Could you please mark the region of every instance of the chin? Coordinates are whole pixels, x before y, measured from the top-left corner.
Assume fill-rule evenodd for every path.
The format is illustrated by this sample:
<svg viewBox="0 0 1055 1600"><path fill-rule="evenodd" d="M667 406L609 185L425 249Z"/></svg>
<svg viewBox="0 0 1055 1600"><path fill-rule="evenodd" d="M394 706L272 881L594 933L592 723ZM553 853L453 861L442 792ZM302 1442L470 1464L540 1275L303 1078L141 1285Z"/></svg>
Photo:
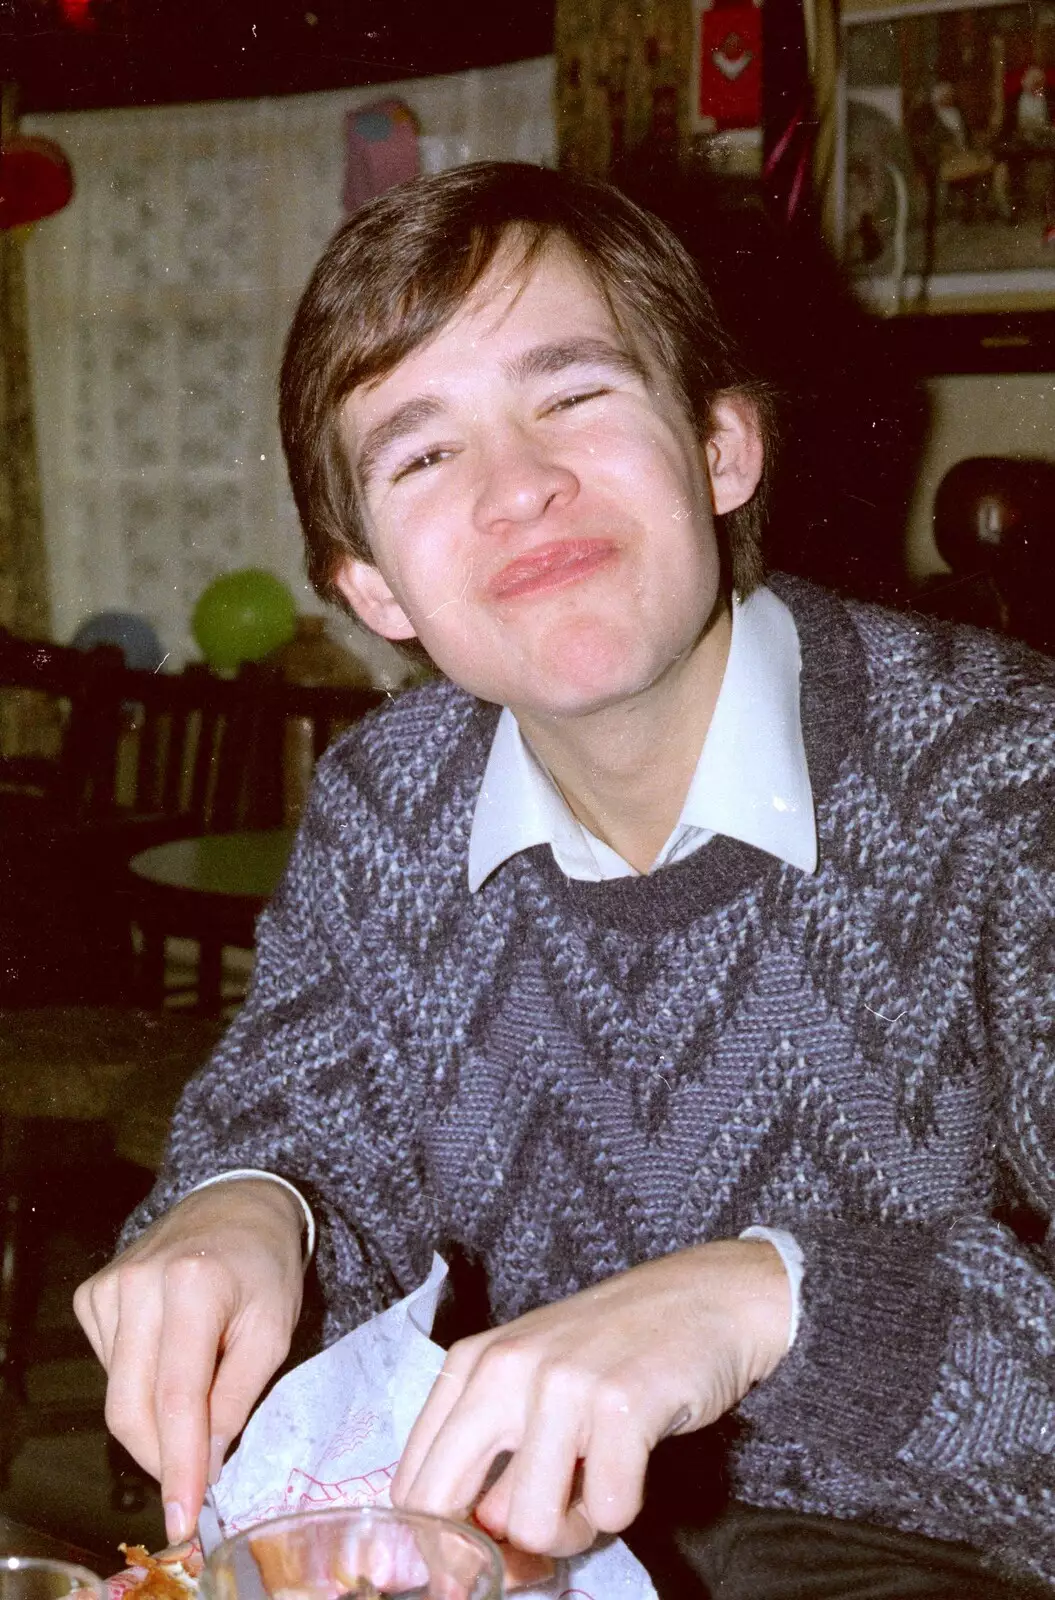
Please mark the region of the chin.
<svg viewBox="0 0 1055 1600"><path fill-rule="evenodd" d="M638 639L614 638L610 633L590 631L550 644L524 686L539 711L552 716L567 717L586 715L624 702L645 691L657 677L656 663L645 659Z"/></svg>

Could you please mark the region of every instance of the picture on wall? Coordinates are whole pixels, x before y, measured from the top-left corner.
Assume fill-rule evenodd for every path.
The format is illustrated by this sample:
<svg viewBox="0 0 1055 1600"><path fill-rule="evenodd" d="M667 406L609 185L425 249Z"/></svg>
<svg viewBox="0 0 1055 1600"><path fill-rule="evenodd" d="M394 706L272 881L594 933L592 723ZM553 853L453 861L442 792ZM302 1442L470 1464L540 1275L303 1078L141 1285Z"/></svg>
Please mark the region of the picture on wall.
<svg viewBox="0 0 1055 1600"><path fill-rule="evenodd" d="M935 0L865 9L847 7L843 12L839 104L837 217L843 257L865 298L891 309L911 309L955 297L1000 301L1055 290L1055 4L950 4Z"/></svg>

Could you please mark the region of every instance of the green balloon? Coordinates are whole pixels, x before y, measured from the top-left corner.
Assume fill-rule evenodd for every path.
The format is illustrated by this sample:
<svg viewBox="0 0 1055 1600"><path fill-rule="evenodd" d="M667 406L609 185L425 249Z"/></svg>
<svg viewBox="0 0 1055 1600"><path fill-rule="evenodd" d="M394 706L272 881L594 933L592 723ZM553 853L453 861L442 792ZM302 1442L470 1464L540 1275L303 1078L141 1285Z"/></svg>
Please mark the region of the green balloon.
<svg viewBox="0 0 1055 1600"><path fill-rule="evenodd" d="M196 604L192 618L192 634L208 664L217 669L237 668L242 662L259 660L293 638L296 628L296 603L290 588L272 574L262 569L241 569L219 577L207 586Z"/></svg>

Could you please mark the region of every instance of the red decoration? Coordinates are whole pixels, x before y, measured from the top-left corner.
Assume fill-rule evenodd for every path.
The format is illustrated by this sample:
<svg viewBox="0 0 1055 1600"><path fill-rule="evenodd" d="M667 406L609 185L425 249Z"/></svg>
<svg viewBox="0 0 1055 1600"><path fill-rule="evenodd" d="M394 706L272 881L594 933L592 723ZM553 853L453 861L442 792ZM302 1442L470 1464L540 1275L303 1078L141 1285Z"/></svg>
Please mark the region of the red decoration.
<svg viewBox="0 0 1055 1600"><path fill-rule="evenodd" d="M59 145L43 137L14 137L0 151L0 228L6 229L35 222L63 208L73 195L73 174L67 158Z"/></svg>
<svg viewBox="0 0 1055 1600"><path fill-rule="evenodd" d="M95 26L95 19L91 13L92 0L59 0L65 21L77 28L84 30Z"/></svg>
<svg viewBox="0 0 1055 1600"><path fill-rule="evenodd" d="M761 123L762 59L762 33L760 4L731 2L700 11L700 53L698 118L719 129L755 127Z"/></svg>

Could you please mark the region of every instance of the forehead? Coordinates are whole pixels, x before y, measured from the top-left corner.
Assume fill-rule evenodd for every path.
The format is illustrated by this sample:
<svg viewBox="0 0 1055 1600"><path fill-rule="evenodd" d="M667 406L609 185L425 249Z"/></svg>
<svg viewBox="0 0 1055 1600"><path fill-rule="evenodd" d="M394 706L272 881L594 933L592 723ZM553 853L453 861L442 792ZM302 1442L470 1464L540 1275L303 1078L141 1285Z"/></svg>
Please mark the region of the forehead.
<svg viewBox="0 0 1055 1600"><path fill-rule="evenodd" d="M585 317L595 324L604 325L615 338L620 335L611 306L579 252L566 240L558 236L544 243L538 253L529 259L522 241L514 236L504 243L461 307L442 332L471 321L479 331L490 328L497 332L510 320L516 325L542 319L564 326Z"/></svg>
<svg viewBox="0 0 1055 1600"><path fill-rule="evenodd" d="M620 327L608 301L570 245L558 240L546 243L534 259L526 259L523 242L513 239L504 244L454 314L429 338L421 343L385 374L353 390L347 410L373 409L376 398L413 383L436 384L466 361L478 361L491 352L498 358L510 351L574 334L605 338L617 348L629 349L630 340Z"/></svg>

